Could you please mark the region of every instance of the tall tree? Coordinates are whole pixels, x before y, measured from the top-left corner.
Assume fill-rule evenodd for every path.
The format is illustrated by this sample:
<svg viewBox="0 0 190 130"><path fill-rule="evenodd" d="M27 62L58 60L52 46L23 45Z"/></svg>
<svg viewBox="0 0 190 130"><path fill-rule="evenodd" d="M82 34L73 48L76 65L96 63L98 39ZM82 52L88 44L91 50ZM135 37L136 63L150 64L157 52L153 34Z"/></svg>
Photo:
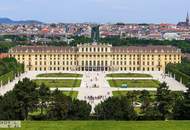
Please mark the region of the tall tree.
<svg viewBox="0 0 190 130"><path fill-rule="evenodd" d="M142 93L141 94L139 98L140 98L142 104L141 107L142 111L145 112L148 108L150 106L150 102L151 98L150 100L150 95L149 91L144 90L140 92Z"/></svg>
<svg viewBox="0 0 190 130"><path fill-rule="evenodd" d="M186 86L188 89L185 93L184 91L183 98L184 99L178 99L175 104L174 111L174 119L178 119L183 120L181 119L185 120L189 120L190 118L190 83Z"/></svg>
<svg viewBox="0 0 190 130"><path fill-rule="evenodd" d="M57 89L52 93L50 102L49 107L48 114L48 118L54 120L63 120L67 118L68 116L68 111L69 111L71 107L71 103L72 99L69 97L65 96L62 92Z"/></svg>
<svg viewBox="0 0 190 130"><path fill-rule="evenodd" d="M162 119L164 119L168 118L171 113L172 113L172 109L173 101L174 101L172 96L171 94L171 90L170 92L169 88L165 82L161 84L160 84L159 88L157 90L157 98L156 96L157 105L158 109L162 116Z"/></svg>
<svg viewBox="0 0 190 130"><path fill-rule="evenodd" d="M20 113L23 114L24 118L24 119L28 119L28 114L29 112L34 110L34 108L35 110L38 104L38 96L37 87L36 83L33 82L29 79L25 78L25 79L22 80L24 81L19 81L18 84L16 84L13 90L16 94L16 97L19 102L19 107L21 108Z"/></svg>
<svg viewBox="0 0 190 130"><path fill-rule="evenodd" d="M40 106L41 110L41 115L43 115L44 108L47 108L47 106L49 102L51 92L49 88L46 86L45 85L43 82L40 86L39 91Z"/></svg>
<svg viewBox="0 0 190 130"><path fill-rule="evenodd" d="M12 91L11 91L7 93L0 99L0 120L23 120L24 118L20 113L20 109L17 98L16 97L16 93Z"/></svg>
<svg viewBox="0 0 190 130"><path fill-rule="evenodd" d="M69 118L72 119L80 119L85 120L83 119L88 119L91 111L91 105L89 104L85 101L73 100L72 103L71 108L69 112Z"/></svg>
<svg viewBox="0 0 190 130"><path fill-rule="evenodd" d="M134 108L131 100L128 99L128 97L124 96L120 98L118 97L113 97L109 98L105 101L95 107L95 112L96 116L100 119L111 120L132 120L136 118L136 111L135 113Z"/></svg>

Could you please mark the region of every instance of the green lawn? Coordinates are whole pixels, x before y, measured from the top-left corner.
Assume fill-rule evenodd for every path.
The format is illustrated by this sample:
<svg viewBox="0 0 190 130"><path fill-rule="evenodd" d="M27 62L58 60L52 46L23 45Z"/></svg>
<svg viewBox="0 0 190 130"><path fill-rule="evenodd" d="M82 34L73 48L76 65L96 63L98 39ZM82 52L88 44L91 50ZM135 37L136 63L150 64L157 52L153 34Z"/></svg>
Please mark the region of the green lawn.
<svg viewBox="0 0 190 130"><path fill-rule="evenodd" d="M124 96L129 93L133 91L112 91L113 96ZM151 97L155 97L156 93L156 90L155 92L153 91L149 91L149 93ZM139 93L140 93L140 92L139 91Z"/></svg>
<svg viewBox="0 0 190 130"><path fill-rule="evenodd" d="M113 96L117 96L117 97L121 96L125 96L129 91L112 91Z"/></svg>
<svg viewBox="0 0 190 130"><path fill-rule="evenodd" d="M147 74L133 73L116 73L112 74L108 74L105 76L110 77L121 77L122 78L127 77L125 78L130 77L138 77L140 78L144 77L142 78L147 77L153 77L151 75Z"/></svg>
<svg viewBox="0 0 190 130"><path fill-rule="evenodd" d="M66 73L43 73L45 74L40 74L36 76L38 77L82 77L82 74Z"/></svg>
<svg viewBox="0 0 190 130"><path fill-rule="evenodd" d="M155 88L159 87L159 81L153 80L108 80L109 83L111 87L121 87L123 83L124 84L127 84L129 88L138 88L136 87L141 88Z"/></svg>
<svg viewBox="0 0 190 130"><path fill-rule="evenodd" d="M190 128L190 121L23 121L21 125L22 125L22 128L18 128L18 130L189 130ZM10 129L5 129L8 130Z"/></svg>
<svg viewBox="0 0 190 130"><path fill-rule="evenodd" d="M118 97L125 96L129 93L134 92L132 91L112 91L113 96ZM150 97L152 102L155 101L156 95L156 91L149 91ZM139 93L137 96L137 101L141 102L139 97L140 95L140 90Z"/></svg>
<svg viewBox="0 0 190 130"><path fill-rule="evenodd" d="M63 91L64 95L69 96L73 99L77 99L78 93L77 91Z"/></svg>
<svg viewBox="0 0 190 130"><path fill-rule="evenodd" d="M38 79L33 81L35 82L39 85L43 83L48 87L53 88L51 87L55 88L68 87L80 87L81 81L81 80L74 79L76 80L67 79L61 80L63 79L52 79L48 80L44 79Z"/></svg>

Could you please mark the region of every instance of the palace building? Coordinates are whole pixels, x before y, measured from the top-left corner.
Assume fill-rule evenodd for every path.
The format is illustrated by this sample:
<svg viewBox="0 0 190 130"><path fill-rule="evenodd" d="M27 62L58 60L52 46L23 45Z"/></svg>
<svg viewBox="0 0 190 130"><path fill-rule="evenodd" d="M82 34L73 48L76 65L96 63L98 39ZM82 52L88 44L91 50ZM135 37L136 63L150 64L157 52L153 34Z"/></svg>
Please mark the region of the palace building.
<svg viewBox="0 0 190 130"><path fill-rule="evenodd" d="M16 58L19 63L23 63L26 71L165 71L165 66L169 63L181 63L181 50L175 47L171 46L121 46L113 46L109 44L101 44L94 43L90 44L79 44L75 47L45 46L18 46L9 50L9 56Z"/></svg>

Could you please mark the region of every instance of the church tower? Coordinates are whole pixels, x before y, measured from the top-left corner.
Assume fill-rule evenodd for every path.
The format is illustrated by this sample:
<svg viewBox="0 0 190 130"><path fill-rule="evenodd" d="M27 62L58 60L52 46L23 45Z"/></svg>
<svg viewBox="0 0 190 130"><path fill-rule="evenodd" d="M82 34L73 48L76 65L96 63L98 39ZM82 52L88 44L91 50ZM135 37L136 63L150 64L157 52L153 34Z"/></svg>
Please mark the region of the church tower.
<svg viewBox="0 0 190 130"><path fill-rule="evenodd" d="M186 23L187 27L188 26L190 25L189 22L189 15L187 11Z"/></svg>

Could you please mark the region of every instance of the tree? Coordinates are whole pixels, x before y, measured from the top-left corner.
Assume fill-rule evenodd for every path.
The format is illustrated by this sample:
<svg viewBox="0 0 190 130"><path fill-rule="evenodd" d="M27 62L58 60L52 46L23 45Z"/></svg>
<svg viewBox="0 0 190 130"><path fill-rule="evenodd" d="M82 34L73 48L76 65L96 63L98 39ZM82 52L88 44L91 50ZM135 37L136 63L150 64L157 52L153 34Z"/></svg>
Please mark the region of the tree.
<svg viewBox="0 0 190 130"><path fill-rule="evenodd" d="M83 119L88 119L91 111L91 105L89 104L85 101L73 100L72 103L71 108L69 112L69 118L72 119L80 119L85 120Z"/></svg>
<svg viewBox="0 0 190 130"><path fill-rule="evenodd" d="M41 115L43 115L43 112L44 108L47 108L47 105L49 102L51 92L49 88L46 86L45 85L43 82L40 86L39 91L40 106L41 110Z"/></svg>
<svg viewBox="0 0 190 130"><path fill-rule="evenodd" d="M142 103L141 107L142 111L143 112L147 111L147 110L150 105L150 99L151 101L149 91L143 90L142 92L141 90L141 93L140 97L139 97Z"/></svg>
<svg viewBox="0 0 190 130"><path fill-rule="evenodd" d="M72 99L69 97L65 96L62 92L57 89L52 93L49 106L48 115L47 115L49 119L56 120L63 120L67 118L68 117L68 113L71 107L71 103Z"/></svg>
<svg viewBox="0 0 190 130"><path fill-rule="evenodd" d="M157 90L157 98L156 96L157 105L158 109L162 116L162 119L164 119L168 118L169 114L173 113L172 112L172 105L174 100L173 99L172 95L171 94L171 90L170 92L169 88L165 82L161 84L160 84L159 88Z"/></svg>
<svg viewBox="0 0 190 130"><path fill-rule="evenodd" d="M97 119L112 120L134 120L136 117L136 111L135 113L133 105L131 101L132 100L130 100L125 96L124 96L120 98L116 97L111 97L109 98L105 101L95 107L95 115L99 118Z"/></svg>
<svg viewBox="0 0 190 130"><path fill-rule="evenodd" d="M181 119L185 120L189 120L190 118L190 85L189 83L186 87L188 88L187 93L186 91L183 95L183 98L182 99L178 99L175 104L174 111L174 119L178 119L183 120Z"/></svg>
<svg viewBox="0 0 190 130"><path fill-rule="evenodd" d="M155 105L153 105L148 107L147 108L145 112L144 110L143 120L158 120L162 119L162 116L158 109L159 108Z"/></svg>
<svg viewBox="0 0 190 130"><path fill-rule="evenodd" d="M15 92L11 91L7 93L1 98L0 103L0 120L22 120L24 119L22 115L20 113L20 109L17 98L16 99L16 95Z"/></svg>
<svg viewBox="0 0 190 130"><path fill-rule="evenodd" d="M16 84L13 90L14 91L16 95L16 99L18 100L18 104L20 108L20 115L22 115L24 119L28 119L28 113L31 111L35 110L38 104L38 93L36 89L37 87L36 83L35 83L31 81L29 81L31 80L26 78L24 79L22 80L24 81L19 81L18 84Z"/></svg>
<svg viewBox="0 0 190 130"><path fill-rule="evenodd" d="M133 103L137 101L137 96L139 95L139 91L134 91L127 93L127 95L126 95L129 100L131 100L132 104Z"/></svg>

